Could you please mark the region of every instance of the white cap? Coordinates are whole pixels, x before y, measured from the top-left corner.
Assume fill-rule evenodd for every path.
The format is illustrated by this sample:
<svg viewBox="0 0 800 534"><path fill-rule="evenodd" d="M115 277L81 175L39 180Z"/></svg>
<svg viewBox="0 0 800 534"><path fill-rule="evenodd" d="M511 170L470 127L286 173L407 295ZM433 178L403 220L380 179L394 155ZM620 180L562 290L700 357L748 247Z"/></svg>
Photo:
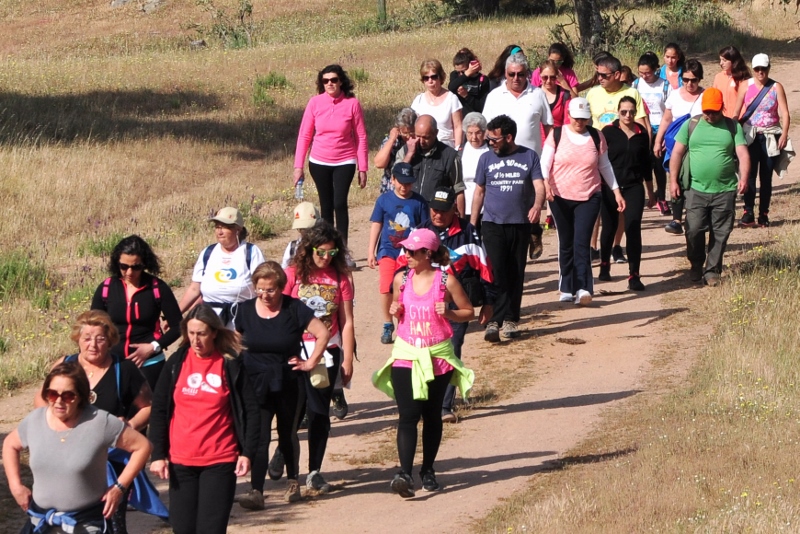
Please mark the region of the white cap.
<svg viewBox="0 0 800 534"><path fill-rule="evenodd" d="M591 113L589 103L585 98L577 97L569 100L569 105L568 109L570 117L578 119L591 119Z"/></svg>
<svg viewBox="0 0 800 534"><path fill-rule="evenodd" d="M752 60L752 68L761 67L768 68L770 65L770 63L768 55L763 53L759 53L754 56Z"/></svg>

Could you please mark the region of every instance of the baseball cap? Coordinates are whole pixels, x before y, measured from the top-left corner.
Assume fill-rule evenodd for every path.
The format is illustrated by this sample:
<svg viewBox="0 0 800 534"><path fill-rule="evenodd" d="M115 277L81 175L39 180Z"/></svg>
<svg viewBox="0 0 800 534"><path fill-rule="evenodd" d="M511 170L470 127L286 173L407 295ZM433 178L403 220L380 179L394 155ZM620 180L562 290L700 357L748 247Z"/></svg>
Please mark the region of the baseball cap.
<svg viewBox="0 0 800 534"><path fill-rule="evenodd" d="M591 119L591 114L589 102L584 98L578 97L571 99L570 98L568 110L570 117L580 119Z"/></svg>
<svg viewBox="0 0 800 534"><path fill-rule="evenodd" d="M768 55L763 53L759 53L754 56L752 60L752 67L754 68L759 67L763 67L768 68L770 65L770 63Z"/></svg>
<svg viewBox="0 0 800 534"><path fill-rule="evenodd" d="M720 90L714 87L710 87L703 91L702 102L702 112L711 111L717 112L722 110L723 106L723 96Z"/></svg>
<svg viewBox="0 0 800 534"><path fill-rule="evenodd" d="M399 183L404 184L410 184L416 182L416 177L414 176L413 167L408 163L404 162L400 162L395 165L392 169L392 175Z"/></svg>
<svg viewBox="0 0 800 534"><path fill-rule="evenodd" d="M406 239L400 242L400 245L406 249L411 251L415 251L421 249L438 250L440 243L438 236L430 229L423 228L419 229L413 230Z"/></svg>
<svg viewBox="0 0 800 534"><path fill-rule="evenodd" d="M313 227L320 218L319 212L312 202L305 202L298 204L294 209L294 214L293 218L292 229L307 229Z"/></svg>
<svg viewBox="0 0 800 534"><path fill-rule="evenodd" d="M456 195L454 189L447 187L438 187L429 201L429 207L438 211L449 211L454 204Z"/></svg>
<svg viewBox="0 0 800 534"><path fill-rule="evenodd" d="M240 227L244 227L244 223L243 218L239 210L233 207L224 207L218 211L215 215L208 220L210 221L214 221L229 225L235 225Z"/></svg>

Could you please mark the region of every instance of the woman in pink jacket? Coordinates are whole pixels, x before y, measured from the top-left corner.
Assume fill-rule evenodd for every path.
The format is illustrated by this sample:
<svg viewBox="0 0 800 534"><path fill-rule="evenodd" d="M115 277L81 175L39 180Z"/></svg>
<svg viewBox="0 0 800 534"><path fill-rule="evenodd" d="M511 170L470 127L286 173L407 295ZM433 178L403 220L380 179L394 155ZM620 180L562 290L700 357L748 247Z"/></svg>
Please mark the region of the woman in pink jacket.
<svg viewBox="0 0 800 534"><path fill-rule="evenodd" d="M357 167L360 188L366 187L368 164L368 143L361 105L354 95L352 82L340 65L325 66L317 75L317 89L319 94L311 98L305 110L298 136L294 167L294 185L304 178L303 170L306 156L310 147L309 170L318 191L321 215L328 222L335 225L346 241L348 234L349 220L347 199L350 187Z"/></svg>

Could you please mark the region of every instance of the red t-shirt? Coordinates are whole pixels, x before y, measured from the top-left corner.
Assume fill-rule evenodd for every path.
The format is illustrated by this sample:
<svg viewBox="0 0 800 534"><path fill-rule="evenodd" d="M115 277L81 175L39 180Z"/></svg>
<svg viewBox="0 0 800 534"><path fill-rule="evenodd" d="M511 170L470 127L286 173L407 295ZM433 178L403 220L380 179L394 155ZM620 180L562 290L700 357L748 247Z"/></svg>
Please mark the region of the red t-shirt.
<svg viewBox="0 0 800 534"><path fill-rule="evenodd" d="M203 358L197 356L190 347L180 372L173 395L175 407L170 426L170 461L178 464L190 466L203 466L236 461L239 455L237 442L229 397L230 393L224 373L224 357L218 352L214 352L211 356Z"/></svg>

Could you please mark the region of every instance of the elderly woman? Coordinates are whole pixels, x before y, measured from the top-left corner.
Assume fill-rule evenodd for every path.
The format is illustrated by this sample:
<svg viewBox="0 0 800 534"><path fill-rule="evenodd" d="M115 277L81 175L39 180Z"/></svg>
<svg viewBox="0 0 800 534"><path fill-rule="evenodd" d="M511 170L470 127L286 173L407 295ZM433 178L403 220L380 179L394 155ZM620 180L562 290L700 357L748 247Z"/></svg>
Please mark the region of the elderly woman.
<svg viewBox="0 0 800 534"><path fill-rule="evenodd" d="M181 312L176 299L169 285L159 278L161 267L159 259L148 244L139 235L131 235L121 240L112 251L108 266L110 276L96 289L90 309L104 311L109 314L119 334L119 340L111 348L112 352L132 361L146 378L150 389L154 389L165 361L164 350L180 337ZM161 325L162 313L169 327L166 332L162 332Z"/></svg>
<svg viewBox="0 0 800 534"><path fill-rule="evenodd" d="M46 377L40 394L43 406L35 409L6 438L3 445L3 462L10 490L16 502L30 517L21 533L52 533L71 532L98 533L107 531L106 522L123 502L123 498L134 479L145 465L152 447L144 436L113 415L92 405L90 383L78 362L65 362L55 366ZM107 485L106 470L109 449L115 447L130 453L130 459L112 486ZM34 478L32 490L22 484L20 470L20 454L23 449L29 449L29 465Z"/></svg>
<svg viewBox="0 0 800 534"><path fill-rule="evenodd" d="M403 108L397 115L395 119L394 125L382 142L379 150L374 157L374 164L376 168L384 169L381 181L380 192L381 194L387 191L393 190L392 182L391 169L395 161L397 153L409 140L414 137L414 126L416 122L417 116L416 112L410 108Z"/></svg>
<svg viewBox="0 0 800 534"><path fill-rule="evenodd" d="M169 479L170 522L175 534L222 534L226 532L235 492L237 477L246 475L257 444L259 429L258 406L238 353L241 349L239 334L226 328L210 306L203 304L190 310L181 324L182 344L168 360L154 394L150 436L154 448L150 471L163 479Z"/></svg>
<svg viewBox="0 0 800 534"><path fill-rule="evenodd" d="M481 113L471 112L464 119L464 127L466 131L467 141L462 150L461 155L463 178L464 183L466 187L465 196L466 214L459 214L463 217L469 218L471 210L473 196L475 189L475 179L479 157L490 149L485 139L487 126L487 122Z"/></svg>
<svg viewBox="0 0 800 534"><path fill-rule="evenodd" d="M417 114L417 116L430 115L435 119L438 130L437 136L438 140L458 150L461 148L463 138L462 125L462 104L457 96L443 87L445 80L445 72L440 62L435 59L425 59L420 66L420 75L425 91L416 96L410 106Z"/></svg>
<svg viewBox="0 0 800 534"><path fill-rule="evenodd" d="M191 282L180 302L180 309L183 314L202 298L202 302L211 306L217 313L225 324L230 327L232 318L230 314L231 306L236 303L253 298L255 294L250 274L265 260L261 250L253 244L245 241L247 234L242 215L237 208L226 207L219 210L215 216L209 219L214 225L217 243L208 246L201 252L195 265Z"/></svg>
<svg viewBox="0 0 800 534"><path fill-rule="evenodd" d="M317 95L309 100L304 113L297 139L294 168L294 185L304 179L303 170L305 159L310 147L309 170L318 192L322 217L331 224L335 224L346 240L349 229L348 194L357 167L359 185L363 189L367 184L368 150L367 136L361 104L353 93L353 85L345 71L337 63L324 67L317 75Z"/></svg>
<svg viewBox="0 0 800 534"><path fill-rule="evenodd" d="M299 458L296 453L297 431L301 413L305 377L297 371L312 371L320 361L327 347L330 335L324 323L315 317L314 311L298 299L283 294L287 281L286 274L277 262L267 260L253 274L257 297L239 304L236 309L235 328L242 336L246 348L243 353L244 368L253 385L260 410L260 435L255 452L251 482L251 490L239 498L240 505L246 509L259 510L264 508L263 490L269 462L269 447L273 417L277 419L279 448L285 461L288 483L284 497L287 502L297 502L301 497L298 480ZM308 359L299 359L304 332L308 332L316 342L309 356L306 350L302 351Z"/></svg>
<svg viewBox="0 0 800 534"><path fill-rule="evenodd" d="M608 149L604 136L589 125L591 114L588 101L583 98L572 98L568 107L570 122L562 128L554 128L547 138L542 154L541 164L547 198L555 221L559 242L559 279L560 301L585 306L591 303L593 292L590 245L591 233L600 210L601 200L601 175L612 192L620 212L624 211L625 204L608 157Z"/></svg>

